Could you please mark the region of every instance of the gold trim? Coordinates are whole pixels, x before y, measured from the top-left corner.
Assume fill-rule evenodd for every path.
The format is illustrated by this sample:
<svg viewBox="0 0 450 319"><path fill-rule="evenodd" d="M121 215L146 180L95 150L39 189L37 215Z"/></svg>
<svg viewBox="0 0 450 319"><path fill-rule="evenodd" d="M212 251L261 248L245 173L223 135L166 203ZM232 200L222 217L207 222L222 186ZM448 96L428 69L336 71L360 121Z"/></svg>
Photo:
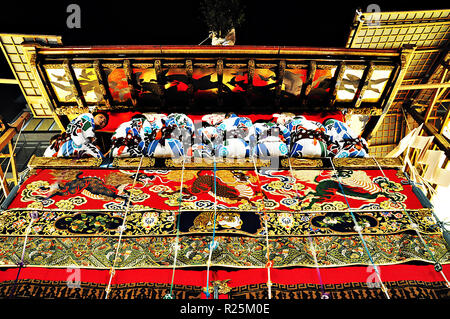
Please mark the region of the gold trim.
<svg viewBox="0 0 450 319"><path fill-rule="evenodd" d="M345 111L350 115L351 114L364 115L375 116L379 116L381 115L383 110L381 108L371 107L348 108L347 108L337 107L338 110Z"/></svg>
<svg viewBox="0 0 450 319"><path fill-rule="evenodd" d="M121 157L123 158L115 157L113 161L112 166L115 168L135 168L139 167L139 166L141 159L140 157L134 157L136 158L128 157ZM142 160L141 168L154 167L155 163L155 158L144 157Z"/></svg>
<svg viewBox="0 0 450 319"><path fill-rule="evenodd" d="M270 167L271 162L270 160L256 159L254 164L253 159L247 158L238 159L228 158L216 158L216 168L254 168L254 166L259 167ZM190 159L186 159L184 166L186 168L192 168L196 169L203 168L214 168L214 160L207 158L192 158ZM182 158L169 158L171 159L166 159L165 163L166 167L175 168L180 168L183 166L183 162Z"/></svg>
<svg viewBox="0 0 450 319"><path fill-rule="evenodd" d="M290 160L292 168L320 168L324 167L322 159L318 159L298 158L286 158L281 160L281 166L284 167L290 167L289 162Z"/></svg>
<svg viewBox="0 0 450 319"><path fill-rule="evenodd" d="M362 169L371 168L378 168L378 164L383 168L402 168L403 164L399 158L376 158L376 160L370 157L368 158L333 158L333 162L336 167L347 168L358 168Z"/></svg>
<svg viewBox="0 0 450 319"><path fill-rule="evenodd" d="M73 158L64 158L60 157L56 158L52 157L37 157L33 155L28 164L29 169L38 168L64 168L95 167L99 167L102 162L102 158L83 158L79 159Z"/></svg>

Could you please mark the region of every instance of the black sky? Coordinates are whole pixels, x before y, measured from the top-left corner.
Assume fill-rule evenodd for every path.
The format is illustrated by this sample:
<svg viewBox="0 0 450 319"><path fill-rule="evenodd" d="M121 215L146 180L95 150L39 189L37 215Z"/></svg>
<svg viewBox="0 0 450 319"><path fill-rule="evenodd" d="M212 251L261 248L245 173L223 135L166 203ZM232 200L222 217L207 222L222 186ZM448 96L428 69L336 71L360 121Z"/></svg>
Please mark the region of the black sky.
<svg viewBox="0 0 450 319"><path fill-rule="evenodd" d="M150 44L186 44L197 45L208 36L208 29L200 18L199 1L138 1L134 0L116 1L96 1L66 0L64 1L42 1L28 2L16 1L0 8L0 33L21 33L62 35L62 40L65 45ZM246 21L237 31L237 45L272 45L334 47L344 47L349 34L350 28L356 9L361 8L364 12L370 3L375 3L384 11L393 11L441 9L450 7L446 1L438 0L416 1L340 0L336 1L310 0L285 1L281 0L263 1L244 1ZM73 2L81 7L81 29L69 29L66 24L68 14L65 8ZM2 55L0 55L0 77L13 78L12 74ZM10 88L13 95L20 95L20 91ZM4 90L4 85L0 85L0 95Z"/></svg>

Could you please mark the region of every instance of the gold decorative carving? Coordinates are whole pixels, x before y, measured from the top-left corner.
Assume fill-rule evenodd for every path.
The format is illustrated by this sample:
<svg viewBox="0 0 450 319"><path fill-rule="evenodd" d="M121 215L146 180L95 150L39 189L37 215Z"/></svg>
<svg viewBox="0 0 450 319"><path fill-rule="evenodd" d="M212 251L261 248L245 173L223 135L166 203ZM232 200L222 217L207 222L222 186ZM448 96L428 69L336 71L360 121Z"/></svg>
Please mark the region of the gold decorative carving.
<svg viewBox="0 0 450 319"><path fill-rule="evenodd" d="M380 116L382 113L382 109L380 108L370 107L348 108L336 107L340 110L344 110L349 114L367 115L374 116Z"/></svg>
<svg viewBox="0 0 450 319"><path fill-rule="evenodd" d="M213 63L194 63L193 65L194 67L205 68L214 68L216 65Z"/></svg>
<svg viewBox="0 0 450 319"><path fill-rule="evenodd" d="M63 168L94 167L98 167L102 164L102 159L98 158L83 158L79 159L75 158L50 157L37 157L33 155L28 164L29 169L36 168Z"/></svg>
<svg viewBox="0 0 450 319"><path fill-rule="evenodd" d="M122 63L102 63L103 68L114 69L121 67L122 67Z"/></svg>
<svg viewBox="0 0 450 319"><path fill-rule="evenodd" d="M230 63L226 63L226 67L229 68L247 68L248 65L246 64Z"/></svg>
<svg viewBox="0 0 450 319"><path fill-rule="evenodd" d="M154 65L151 63L132 63L132 67L134 68L138 68L143 69L152 68Z"/></svg>
<svg viewBox="0 0 450 319"><path fill-rule="evenodd" d="M113 161L112 165L117 168L135 168L139 167L139 166L141 159L140 157L126 157L120 158L122 157L115 157ZM154 167L155 163L155 158L144 157L142 160L141 168L152 167Z"/></svg>
<svg viewBox="0 0 450 319"><path fill-rule="evenodd" d="M278 64L260 63L256 63L256 68L269 69L275 68L278 67Z"/></svg>
<svg viewBox="0 0 450 319"><path fill-rule="evenodd" d="M254 168L256 163L256 167L270 167L270 160L255 159L255 164L252 159L248 158L237 159L227 158L216 158L216 167L219 168ZM191 169L206 168L214 168L214 160L209 158L193 158L191 159L186 159L184 166L186 169L193 168ZM165 163L166 167L182 168L183 164L183 158L169 158L171 159L166 159Z"/></svg>
<svg viewBox="0 0 450 319"><path fill-rule="evenodd" d="M59 115L80 114L86 113L90 112L88 107L70 106L61 106L57 108L56 108L55 112Z"/></svg>
<svg viewBox="0 0 450 319"><path fill-rule="evenodd" d="M367 158L334 158L333 161L336 167L355 168L365 169L370 168L378 168L378 164L383 168L400 168L403 166L401 161L397 158L376 158L376 162L374 158L369 157Z"/></svg>
<svg viewBox="0 0 450 319"><path fill-rule="evenodd" d="M318 159L298 158L285 158L281 160L281 166L284 167L288 168L290 167L289 162L290 160L292 168L319 168L323 167L323 163L322 159Z"/></svg>
<svg viewBox="0 0 450 319"><path fill-rule="evenodd" d="M308 67L308 64L287 64L287 68L292 69L304 69Z"/></svg>

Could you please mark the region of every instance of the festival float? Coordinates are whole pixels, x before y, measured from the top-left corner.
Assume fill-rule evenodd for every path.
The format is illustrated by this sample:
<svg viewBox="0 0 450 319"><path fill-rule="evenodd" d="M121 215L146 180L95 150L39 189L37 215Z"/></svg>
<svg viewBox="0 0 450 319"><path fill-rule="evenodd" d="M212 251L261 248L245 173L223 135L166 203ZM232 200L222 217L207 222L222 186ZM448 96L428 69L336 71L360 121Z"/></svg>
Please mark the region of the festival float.
<svg viewBox="0 0 450 319"><path fill-rule="evenodd" d="M0 34L1 46L34 117L53 119L62 132L51 141L54 150L45 156L33 155L0 208L0 294L3 298L186 299L301 299L444 298L449 296L449 234L429 200L436 185L448 185L448 140L442 133L445 125L430 122L447 93L449 10L429 11L380 13L377 34L369 26L371 14L356 14L347 45L342 48L229 45L146 45L64 46L60 36ZM89 120L76 126L82 114L105 114L107 126L95 128L95 155L82 149L61 157L62 142L95 127ZM379 143L383 137L394 139L389 143ZM19 132L26 119L16 126Z"/></svg>

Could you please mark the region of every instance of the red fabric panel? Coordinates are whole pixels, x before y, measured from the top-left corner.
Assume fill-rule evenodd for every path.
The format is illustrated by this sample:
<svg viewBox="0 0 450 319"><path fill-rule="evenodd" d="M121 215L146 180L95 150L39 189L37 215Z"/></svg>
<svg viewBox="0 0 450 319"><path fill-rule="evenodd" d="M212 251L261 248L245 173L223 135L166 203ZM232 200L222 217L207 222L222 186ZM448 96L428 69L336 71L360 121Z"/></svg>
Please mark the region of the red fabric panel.
<svg viewBox="0 0 450 319"><path fill-rule="evenodd" d="M98 131L107 132L114 132L121 123L128 121L132 118L131 117L137 114L142 114L139 112L108 112L109 116L109 120L106 127ZM301 114L307 119L313 121L317 121L322 123L325 119L332 118L336 119L340 121L344 121L344 115L339 111L332 111L334 112L320 113L313 113L309 114L307 113ZM248 117L253 123L257 120L264 120L269 121L273 119L272 113L268 114L237 114L240 116ZM198 115L188 114L189 117L195 122L201 121L204 114Z"/></svg>
<svg viewBox="0 0 450 319"><path fill-rule="evenodd" d="M118 194L119 190L105 182L111 174L117 174L119 170L95 169L86 169L80 174L78 179L63 179L50 169L37 169L21 186L9 208L25 208L36 200L28 196L26 190L32 182L45 181L51 185L57 183L64 186L60 186L60 193L51 198L52 203L44 207L50 209L58 209L57 202L61 200L77 196L86 198L85 203L77 206L77 210L92 209L106 209L105 204L115 202L109 199L93 199L82 193L84 187L89 190L92 176L100 179L104 184L95 186L102 189L102 194L106 195L106 192ZM145 185L140 183L136 185L149 196L138 204L158 209L167 210L178 210L178 204L168 203L166 195L154 191L154 187L160 186L169 187L174 192L180 184L178 175L168 174L160 174L158 178ZM325 195L324 189L332 176L332 170L322 170L315 180L308 178L297 181L305 186L299 192L299 196L306 196L308 192L314 192L318 203L339 201L345 206L346 200L338 188L328 188ZM377 185L373 184L359 187L354 186L350 187L355 194L347 196L351 208L357 209L367 204L374 203L380 204L388 200ZM213 170L204 170L184 176L184 186L200 200L214 202L214 196L206 189L199 189L198 185L206 180L202 175L214 176ZM401 178L396 175L397 169L385 169L384 173L390 181L395 182L404 189L398 192L404 195L403 205L408 209L414 209L423 208L417 197L412 191L412 185L399 185ZM292 195L274 190L264 192L268 199L278 204L277 210L291 211L294 209L281 202ZM258 185L246 181L250 193L246 195L253 203L261 199ZM229 196L225 194L241 193L234 186L230 186L218 179L219 183L227 193L219 193L218 196ZM276 176L259 176L260 185L266 185L279 180ZM365 170L366 177L373 181L375 177L382 176L381 171L376 170ZM34 196L49 196L48 192L37 189L30 193ZM240 202L228 203L219 199L219 203L231 207L237 208ZM282 176L290 176L290 172L286 170L279 170L273 175ZM246 175L257 181L254 170L247 170ZM131 186L132 179L129 179L129 187ZM274 205L266 210L275 209ZM72 183L77 181L76 188ZM312 203L312 198L307 199Z"/></svg>
<svg viewBox="0 0 450 319"><path fill-rule="evenodd" d="M430 282L436 282L443 281L441 274L435 271L433 265L417 265L402 264L379 266L381 278L384 282L406 280L414 280ZM113 279L112 284L123 284L139 282L170 283L172 276L172 269L130 269L126 270L116 270L116 274ZM230 279L228 286L233 287L267 282L267 269L256 269L222 270L210 270L210 281ZM336 284L348 282L366 282L373 271L370 267L360 266L347 266L349 267L321 268L320 273L324 284ZM271 269L271 282L281 284L298 284L303 283L320 284L316 268L299 267L287 269ZM65 268L55 269L36 267L26 267L21 270L19 279L32 279L54 281L66 281L73 271ZM185 285L206 286L206 270L189 270L177 269L175 273L174 284ZM109 270L80 269L80 281L107 284L110 276ZM19 268L0 269L0 282L15 280ZM443 265L443 270L448 278L450 275L450 265Z"/></svg>

